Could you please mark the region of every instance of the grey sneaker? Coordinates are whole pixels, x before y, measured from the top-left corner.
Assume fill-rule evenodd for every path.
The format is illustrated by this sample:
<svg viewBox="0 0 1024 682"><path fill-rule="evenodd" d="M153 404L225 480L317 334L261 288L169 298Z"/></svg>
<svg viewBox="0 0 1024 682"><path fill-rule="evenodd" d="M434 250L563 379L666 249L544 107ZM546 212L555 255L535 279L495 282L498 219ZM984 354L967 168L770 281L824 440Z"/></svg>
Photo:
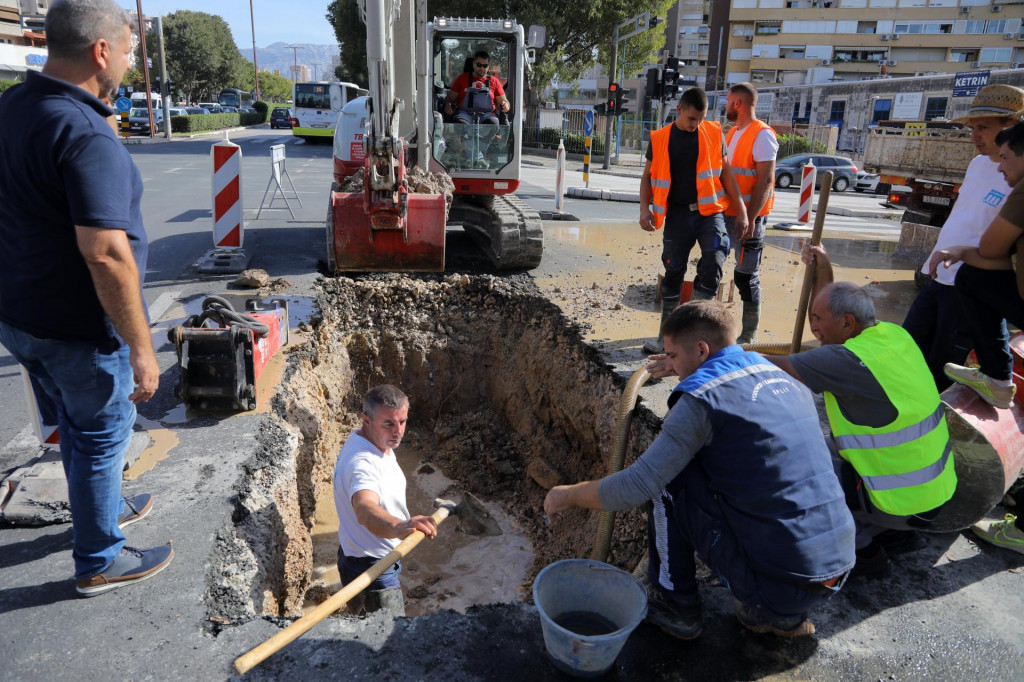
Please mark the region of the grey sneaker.
<svg viewBox="0 0 1024 682"><path fill-rule="evenodd" d="M944 367L944 374L954 382L964 385L974 390L987 402L997 408L1008 409L1013 406L1013 400L1016 390L1016 385L1004 386L998 385L989 377L977 369L962 366L947 362Z"/></svg>
<svg viewBox="0 0 1024 682"><path fill-rule="evenodd" d="M797 616L781 620L771 620L757 607L749 606L736 599L735 604L737 617L741 625L752 632L772 634L781 637L796 637L809 636L815 632L815 625L803 616Z"/></svg>
<svg viewBox="0 0 1024 682"><path fill-rule="evenodd" d="M692 640L698 638L702 632L702 610L699 598L692 602L683 602L674 599L660 590L649 585L645 587L648 593L648 608L647 615L645 620L670 635L682 640Z"/></svg>
<svg viewBox="0 0 1024 682"><path fill-rule="evenodd" d="M124 509L118 517L118 526L122 529L131 524L144 518L152 510L152 496L149 494L141 494L128 498L124 498Z"/></svg>
<svg viewBox="0 0 1024 682"><path fill-rule="evenodd" d="M127 585L143 581L162 571L172 560L174 553L170 546L162 546L145 550L124 546L121 552L106 570L94 576L77 581L76 589L79 594L90 597Z"/></svg>

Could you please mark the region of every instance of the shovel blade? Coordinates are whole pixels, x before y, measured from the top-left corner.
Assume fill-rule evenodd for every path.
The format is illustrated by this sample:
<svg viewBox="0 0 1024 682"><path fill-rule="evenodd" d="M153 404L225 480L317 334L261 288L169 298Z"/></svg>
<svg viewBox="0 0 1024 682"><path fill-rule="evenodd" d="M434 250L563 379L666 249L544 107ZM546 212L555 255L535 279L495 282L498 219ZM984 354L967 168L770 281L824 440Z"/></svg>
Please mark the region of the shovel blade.
<svg viewBox="0 0 1024 682"><path fill-rule="evenodd" d="M501 528L481 501L470 493L464 492L461 502L456 505L451 501L443 499L436 499L434 503L436 507L447 507L451 514L455 516L458 530L469 535L475 535L493 537L503 535Z"/></svg>

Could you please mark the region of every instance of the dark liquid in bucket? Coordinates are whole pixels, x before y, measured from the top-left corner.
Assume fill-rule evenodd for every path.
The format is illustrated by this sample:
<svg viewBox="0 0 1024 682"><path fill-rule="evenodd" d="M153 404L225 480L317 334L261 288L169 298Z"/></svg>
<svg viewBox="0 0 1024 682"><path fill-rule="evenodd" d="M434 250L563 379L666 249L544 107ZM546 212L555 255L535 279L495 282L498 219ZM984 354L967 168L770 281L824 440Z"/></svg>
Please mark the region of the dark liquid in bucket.
<svg viewBox="0 0 1024 682"><path fill-rule="evenodd" d="M581 636L594 636L607 635L620 629L616 624L598 613L587 611L575 611L562 614L553 619L557 625Z"/></svg>

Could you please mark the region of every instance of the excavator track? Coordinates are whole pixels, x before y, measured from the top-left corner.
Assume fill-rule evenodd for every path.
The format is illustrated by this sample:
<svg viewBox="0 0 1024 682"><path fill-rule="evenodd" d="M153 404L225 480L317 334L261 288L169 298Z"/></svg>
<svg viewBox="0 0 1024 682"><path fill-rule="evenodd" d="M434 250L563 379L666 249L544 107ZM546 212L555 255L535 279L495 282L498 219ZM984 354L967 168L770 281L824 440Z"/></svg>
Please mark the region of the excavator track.
<svg viewBox="0 0 1024 682"><path fill-rule="evenodd" d="M538 212L513 195L493 196L462 196L456 195L448 219L448 224L461 224L474 240L485 252L500 271L533 269L540 264L543 253L543 226Z"/></svg>

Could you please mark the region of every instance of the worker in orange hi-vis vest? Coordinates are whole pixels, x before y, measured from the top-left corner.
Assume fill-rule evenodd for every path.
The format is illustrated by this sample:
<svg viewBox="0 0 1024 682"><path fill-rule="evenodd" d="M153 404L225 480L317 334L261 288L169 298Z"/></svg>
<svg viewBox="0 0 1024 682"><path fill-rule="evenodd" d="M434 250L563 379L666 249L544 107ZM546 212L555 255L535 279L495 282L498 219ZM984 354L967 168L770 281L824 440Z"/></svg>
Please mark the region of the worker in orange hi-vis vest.
<svg viewBox="0 0 1024 682"><path fill-rule="evenodd" d="M639 222L642 229L649 232L664 228L662 260L665 270L661 291L662 303L661 325L679 305L681 289L690 253L695 244L699 245L701 253L694 282L692 298L698 300L715 298L722 273L722 267L728 255L730 242L725 226L724 213L730 204L741 205L740 190L726 160L726 149L720 123L705 120L708 103L705 91L695 87L684 91L678 103L674 122L652 132L640 192L641 213ZM647 354L664 352L663 338L659 328L658 338L644 344L643 349ZM735 225L741 233L747 230L745 212L739 212Z"/></svg>
<svg viewBox="0 0 1024 682"><path fill-rule="evenodd" d="M732 203L726 211L726 226L736 258L734 277L742 302L742 329L736 343L752 343L756 342L761 308L761 293L759 270L762 257L767 217L773 207L774 199L775 162L779 144L774 130L756 117L757 90L749 83L739 83L730 87L726 107L726 118L736 124L726 134L729 165L739 186L747 221L747 229L741 232L734 223L741 206Z"/></svg>

